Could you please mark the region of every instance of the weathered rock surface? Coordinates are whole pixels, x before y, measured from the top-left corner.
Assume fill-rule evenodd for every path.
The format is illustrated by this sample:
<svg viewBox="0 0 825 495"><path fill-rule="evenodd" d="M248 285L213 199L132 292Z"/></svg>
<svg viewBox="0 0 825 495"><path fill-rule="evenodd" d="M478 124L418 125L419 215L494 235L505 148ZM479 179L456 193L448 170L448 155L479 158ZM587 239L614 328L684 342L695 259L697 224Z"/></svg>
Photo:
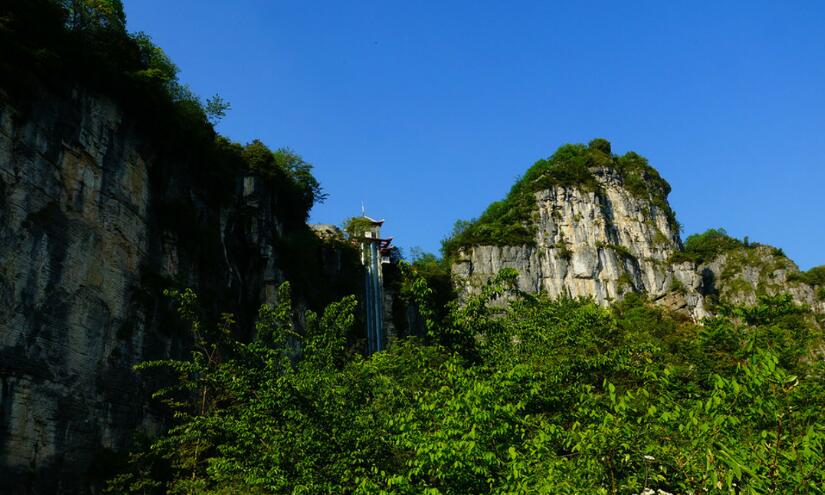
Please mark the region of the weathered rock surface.
<svg viewBox="0 0 825 495"><path fill-rule="evenodd" d="M757 246L737 249L721 255L709 262L699 265L696 270L703 278L703 294L738 303L751 304L755 303L759 295L764 294L768 295L789 294L794 301L809 306L816 312L825 313L825 301L815 288L794 278L799 272L798 266L775 248L768 246Z"/></svg>
<svg viewBox="0 0 825 495"><path fill-rule="evenodd" d="M22 113L0 98L0 493L87 493L109 473L98 472L115 451L123 450L138 432L151 432L158 424L158 414L150 407L144 385L130 367L141 361L183 354L189 343L185 333L178 331L168 302L159 294L166 285L188 286L198 290L208 308L237 312L241 330L247 327L259 304L272 298L272 288L282 280L277 245L285 233L276 196L257 177L241 177L218 186L204 184L195 164L157 156L150 144L142 140L116 106L107 99L80 92L62 97L43 95Z"/></svg>
<svg viewBox="0 0 825 495"><path fill-rule="evenodd" d="M755 302L757 294L788 292L799 302L824 309L823 302L816 299L813 289L805 284L789 282L787 276L799 268L784 256L771 258L769 247L746 249L744 254L731 253L699 266L691 262L671 263L671 257L682 248L678 229L662 210L647 200L633 195L625 188L620 175L609 168L592 170L600 186L598 191L584 191L577 187L557 186L536 193L536 230L535 245L506 246L482 245L462 249L452 267L453 277L463 294L474 293L480 285L505 267L518 270L518 285L521 290L552 296L591 297L600 304L608 304L628 292L642 292L663 306L683 313L697 320L709 315L705 298L720 295L737 302Z"/></svg>

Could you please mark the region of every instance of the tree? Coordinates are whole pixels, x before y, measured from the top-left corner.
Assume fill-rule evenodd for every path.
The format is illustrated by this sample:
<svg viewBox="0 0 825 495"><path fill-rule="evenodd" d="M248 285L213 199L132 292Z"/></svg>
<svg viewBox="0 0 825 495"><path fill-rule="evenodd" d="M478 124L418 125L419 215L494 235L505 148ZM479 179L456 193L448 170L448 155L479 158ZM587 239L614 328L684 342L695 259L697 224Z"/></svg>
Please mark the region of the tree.
<svg viewBox="0 0 825 495"><path fill-rule="evenodd" d="M324 202L327 196L323 191L318 181L311 173L313 166L309 163L304 161L302 157L289 148L279 148L273 153L275 164L288 173L298 185L301 188L304 201L308 209L314 204Z"/></svg>
<svg viewBox="0 0 825 495"><path fill-rule="evenodd" d="M446 318L433 318L431 293L424 279L405 264L408 296L422 307L430 341L414 338L396 341L387 350L365 357L347 349L344 336L355 323L356 300L350 296L328 307L321 316L306 312L303 333L293 326L287 285L278 289L278 306L261 308L254 342L242 344L230 338L231 317L211 326L197 322L192 293L178 293L182 316L191 321L197 347L189 360L143 364L141 370L169 367L178 374L177 386L158 392L176 412L174 427L133 458L132 470L111 483L114 493L253 493L516 494L639 493L659 489L672 493L820 493L825 480L825 426L820 413L825 397L825 363L816 353L823 340L822 329L811 323L807 309L794 305L788 297L762 297L755 306L727 308L701 326L676 318L640 298L629 298L608 310L589 300L527 295L514 290L516 271L506 270L461 305L449 304Z"/></svg>
<svg viewBox="0 0 825 495"><path fill-rule="evenodd" d="M143 32L139 32L132 35L132 39L137 45L142 63L145 68L136 73L139 77L158 82L168 88L177 83L179 70L164 51L152 41L150 36Z"/></svg>
<svg viewBox="0 0 825 495"><path fill-rule="evenodd" d="M122 0L59 0L61 4L68 14L67 22L69 28L76 30L109 29L125 33L126 19Z"/></svg>
<svg viewBox="0 0 825 495"><path fill-rule="evenodd" d="M231 107L230 103L222 98L219 94L215 94L214 96L206 100L205 112L211 123L215 125L226 116L226 113Z"/></svg>
<svg viewBox="0 0 825 495"><path fill-rule="evenodd" d="M601 138L595 138L588 143L588 148L593 150L597 150L609 156L611 155L611 144L608 140Z"/></svg>

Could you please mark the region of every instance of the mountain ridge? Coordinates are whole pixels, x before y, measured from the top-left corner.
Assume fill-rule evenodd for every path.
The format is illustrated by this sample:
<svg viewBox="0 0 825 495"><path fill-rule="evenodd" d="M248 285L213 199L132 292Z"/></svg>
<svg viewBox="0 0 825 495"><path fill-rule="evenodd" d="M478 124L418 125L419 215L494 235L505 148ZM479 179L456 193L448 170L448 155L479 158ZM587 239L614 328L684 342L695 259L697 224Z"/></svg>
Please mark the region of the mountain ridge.
<svg viewBox="0 0 825 495"><path fill-rule="evenodd" d="M644 158L632 152L620 157L610 154L610 143L600 137L587 144L564 144L550 159L537 162L513 187L505 200L493 203L477 221L459 223L456 234L444 242L444 253L450 261L451 272L462 293L471 293L505 267L519 271L519 288L529 292L544 292L552 296L592 297L601 304L608 304L630 292L643 293L664 306L681 312L698 321L712 313L712 307L722 300L734 303L754 303L758 295L788 292L796 302L804 304L819 312L825 312L825 297L820 284L806 283L802 271L777 248L731 239L723 230L711 231L703 246L697 247L701 236L689 237L686 248L680 237L680 226L667 200L671 187ZM509 240L506 232L519 232Z"/></svg>

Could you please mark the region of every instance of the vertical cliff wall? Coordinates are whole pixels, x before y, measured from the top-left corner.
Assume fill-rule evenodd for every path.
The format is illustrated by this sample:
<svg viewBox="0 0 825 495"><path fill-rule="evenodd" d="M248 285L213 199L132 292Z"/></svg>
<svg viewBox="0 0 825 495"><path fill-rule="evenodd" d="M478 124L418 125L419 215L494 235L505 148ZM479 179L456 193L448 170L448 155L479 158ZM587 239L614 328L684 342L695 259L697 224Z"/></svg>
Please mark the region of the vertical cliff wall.
<svg viewBox="0 0 825 495"><path fill-rule="evenodd" d="M677 307L689 308L692 314L701 317L706 313L698 292L702 279L689 267L672 267L669 261L674 252L681 248L677 227L663 210L650 201L632 194L626 189L619 173L611 168L600 168L592 172L600 187L589 191L572 185L558 185L535 193L537 222L534 245L510 246L473 246L461 250L453 269L454 276L465 291L471 291L503 268L515 268L519 273L519 285L522 290L546 293L551 296L592 297L602 305L616 300L628 291L645 292L658 299L670 294L674 284L689 288L679 299L669 302Z"/></svg>
<svg viewBox="0 0 825 495"><path fill-rule="evenodd" d="M205 306L212 311L233 311L240 315L239 332L247 329L257 306L273 296L272 288L284 278L280 259L283 243L296 234L279 219L284 212L278 198L264 180L253 176L236 176L228 181L208 181L209 173L185 158L161 155L135 131L128 118L109 99L76 90L66 96L41 95L21 110L0 97L0 481L1 493L84 493L108 473L99 472L112 455L131 442L135 434L158 427L158 413L149 406L144 385L130 367L144 360L182 354L189 340L178 328L172 309L160 293L165 286L193 287L202 295ZM318 270L341 270L340 253L307 253L296 256L318 256ZM337 285L331 272L326 289Z"/></svg>
<svg viewBox="0 0 825 495"><path fill-rule="evenodd" d="M572 185L554 185L535 193L535 238L533 244L511 245L472 245L459 250L452 267L453 276L460 291L466 294L476 292L479 286L503 268L514 268L519 272L518 285L524 291L545 293L551 296L592 297L601 304L608 304L629 292L645 293L657 303L698 320L710 314L708 307L721 298L734 302L754 303L759 294L790 293L794 299L819 311L825 311L825 305L811 286L793 280L791 274L800 272L795 264L772 248L765 246L736 249L706 262L673 262L674 255L682 249L677 225L662 208L649 199L632 193L618 170L604 167L589 170L598 185L595 189Z"/></svg>

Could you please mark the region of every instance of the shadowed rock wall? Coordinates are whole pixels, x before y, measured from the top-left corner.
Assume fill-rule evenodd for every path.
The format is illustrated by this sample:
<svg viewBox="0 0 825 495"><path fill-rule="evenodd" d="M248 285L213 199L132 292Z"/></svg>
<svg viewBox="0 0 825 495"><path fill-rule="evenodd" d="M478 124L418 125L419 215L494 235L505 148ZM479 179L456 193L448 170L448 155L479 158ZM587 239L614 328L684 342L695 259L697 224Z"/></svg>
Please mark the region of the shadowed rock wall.
<svg viewBox="0 0 825 495"><path fill-rule="evenodd" d="M42 95L21 111L0 97L0 481L0 493L86 493L99 486L114 451L122 451L139 431L150 433L160 425L160 414L149 405L147 387L130 368L145 359L183 355L189 343L161 291L167 286L196 288L209 312L230 311L239 314L239 331L248 333L258 305L273 298L273 287L285 278L279 269L278 246L289 233L278 217L283 213L276 197L261 178L240 176L217 184L206 181L197 164L158 155L110 100L78 91L62 96ZM341 266L321 260L317 266Z"/></svg>

